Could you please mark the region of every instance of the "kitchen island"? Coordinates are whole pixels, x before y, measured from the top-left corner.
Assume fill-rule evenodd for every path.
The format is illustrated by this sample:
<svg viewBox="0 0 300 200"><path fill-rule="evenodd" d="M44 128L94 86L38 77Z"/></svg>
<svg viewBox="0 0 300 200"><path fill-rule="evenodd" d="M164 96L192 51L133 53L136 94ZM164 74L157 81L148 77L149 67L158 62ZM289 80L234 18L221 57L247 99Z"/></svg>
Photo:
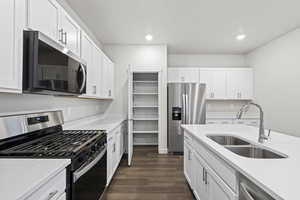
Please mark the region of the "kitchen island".
<svg viewBox="0 0 300 200"><path fill-rule="evenodd" d="M300 140L299 138L272 131L269 140L262 144L258 143L258 128L241 125L181 125L185 133L185 143L191 150L185 157L191 158L190 152L194 153L198 159L202 160L204 163L209 165L203 167L203 171L200 176L207 182L207 175L206 170L210 172L224 193L230 199L234 199L238 198L239 187L238 182L239 176L244 176L250 180L276 200L295 200L300 198L298 192L299 188L297 183L300 178L299 165L300 167ZM281 155L287 156L287 158L275 159L258 159L245 157L235 154L214 141L207 137L207 135L226 135L235 136L251 143L273 151ZM191 166L185 167L185 174L187 178L190 185L197 185L197 176L198 170L186 169ZM196 195L203 194L200 189ZM187 176L190 172L191 176ZM214 191L214 194L219 193Z"/></svg>

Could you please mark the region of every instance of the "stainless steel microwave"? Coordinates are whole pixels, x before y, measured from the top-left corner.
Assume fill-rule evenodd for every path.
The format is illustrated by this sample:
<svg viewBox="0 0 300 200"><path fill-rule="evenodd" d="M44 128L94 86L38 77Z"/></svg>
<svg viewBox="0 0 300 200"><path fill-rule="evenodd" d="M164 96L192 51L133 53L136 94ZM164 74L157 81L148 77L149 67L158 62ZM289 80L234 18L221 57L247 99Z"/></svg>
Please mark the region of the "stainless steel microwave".
<svg viewBox="0 0 300 200"><path fill-rule="evenodd" d="M82 60L74 55L63 46L47 37L38 31L24 31L24 40L23 63L23 92L28 93L32 93L56 95L79 95L86 92L86 66Z"/></svg>

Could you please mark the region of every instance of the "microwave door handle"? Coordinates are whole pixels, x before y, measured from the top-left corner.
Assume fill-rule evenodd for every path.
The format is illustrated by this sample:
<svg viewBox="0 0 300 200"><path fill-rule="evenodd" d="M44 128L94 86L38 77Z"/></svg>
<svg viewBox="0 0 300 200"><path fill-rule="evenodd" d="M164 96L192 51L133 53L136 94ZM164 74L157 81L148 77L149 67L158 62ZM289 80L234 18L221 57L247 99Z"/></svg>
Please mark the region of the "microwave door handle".
<svg viewBox="0 0 300 200"><path fill-rule="evenodd" d="M74 172L73 177L73 183L74 183L82 176L86 173L98 163L103 157L107 150L107 147L105 147L97 157L87 165L82 168L80 168L76 171Z"/></svg>
<svg viewBox="0 0 300 200"><path fill-rule="evenodd" d="M81 63L80 66L81 70L82 68L83 74L83 80L79 91L81 94L85 86L86 82L86 72L85 68Z"/></svg>

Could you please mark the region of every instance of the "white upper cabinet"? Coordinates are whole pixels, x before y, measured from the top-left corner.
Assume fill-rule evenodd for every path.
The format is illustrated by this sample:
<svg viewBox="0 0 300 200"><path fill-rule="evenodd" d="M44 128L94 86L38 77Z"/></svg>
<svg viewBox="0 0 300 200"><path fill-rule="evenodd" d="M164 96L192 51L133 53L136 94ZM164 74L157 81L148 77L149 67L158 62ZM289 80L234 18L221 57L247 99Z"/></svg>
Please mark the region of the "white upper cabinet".
<svg viewBox="0 0 300 200"><path fill-rule="evenodd" d="M168 68L168 82L171 83L195 83L199 82L199 68Z"/></svg>
<svg viewBox="0 0 300 200"><path fill-rule="evenodd" d="M58 32L59 31L60 15L60 11L61 9L59 5L53 0L28 0L28 26L30 29L39 31L46 35L54 40L60 40Z"/></svg>
<svg viewBox="0 0 300 200"><path fill-rule="evenodd" d="M254 86L253 69L251 68L168 68L168 83L205 83L207 86L207 99L212 100L227 100L225 99L234 100L249 100L253 99L253 84Z"/></svg>
<svg viewBox="0 0 300 200"><path fill-rule="evenodd" d="M60 37L61 42L70 50L74 53L78 55L80 55L80 34L81 30L80 28L72 19L67 13L63 12L62 11L61 18L61 23L59 31Z"/></svg>
<svg viewBox="0 0 300 200"><path fill-rule="evenodd" d="M86 34L82 34L81 49L81 51L82 59L86 62L87 66L87 76L86 95L89 97L97 97L98 95L97 93L99 85L97 81L97 79L100 75L99 71L101 66L98 66L98 69L97 67L95 59L97 58L97 55L95 53L96 49L91 41Z"/></svg>
<svg viewBox="0 0 300 200"><path fill-rule="evenodd" d="M0 41L1 43L0 52L0 56L2 64L0 68L0 92L9 92L18 93L22 91L22 49L23 29L24 23L21 21L25 19L23 15L24 13L25 7L22 3L22 1L16 0L1 0L0 3L1 12L0 13L1 37Z"/></svg>
<svg viewBox="0 0 300 200"><path fill-rule="evenodd" d="M229 99L253 99L253 70L249 68L244 68L246 69L234 69L227 71L227 95Z"/></svg>
<svg viewBox="0 0 300 200"><path fill-rule="evenodd" d="M207 94L207 99L226 99L226 71L224 70L204 69L200 69L200 83L205 83L207 88L206 92Z"/></svg>
<svg viewBox="0 0 300 200"><path fill-rule="evenodd" d="M108 57L104 55L103 58L102 75L102 89L101 96L104 98L113 98L114 77L114 65Z"/></svg>
<svg viewBox="0 0 300 200"><path fill-rule="evenodd" d="M78 56L80 56L80 33L81 29L75 22L57 2L53 0L28 0L28 28L34 30L39 31L56 41L67 48L71 51Z"/></svg>

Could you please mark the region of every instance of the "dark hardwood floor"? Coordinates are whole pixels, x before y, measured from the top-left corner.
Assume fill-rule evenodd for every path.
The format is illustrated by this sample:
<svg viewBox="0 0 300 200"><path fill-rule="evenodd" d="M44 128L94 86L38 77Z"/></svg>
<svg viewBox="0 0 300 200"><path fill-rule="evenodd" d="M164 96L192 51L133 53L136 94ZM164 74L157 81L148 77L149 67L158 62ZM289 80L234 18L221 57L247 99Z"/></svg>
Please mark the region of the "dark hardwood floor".
<svg viewBox="0 0 300 200"><path fill-rule="evenodd" d="M183 156L173 155L159 155L157 151L157 147L150 147L142 146L140 147L135 147L133 159L133 163L131 167L127 167L127 158L122 159L120 166L104 196L104 200L195 200L189 188L184 177L183 170Z"/></svg>

